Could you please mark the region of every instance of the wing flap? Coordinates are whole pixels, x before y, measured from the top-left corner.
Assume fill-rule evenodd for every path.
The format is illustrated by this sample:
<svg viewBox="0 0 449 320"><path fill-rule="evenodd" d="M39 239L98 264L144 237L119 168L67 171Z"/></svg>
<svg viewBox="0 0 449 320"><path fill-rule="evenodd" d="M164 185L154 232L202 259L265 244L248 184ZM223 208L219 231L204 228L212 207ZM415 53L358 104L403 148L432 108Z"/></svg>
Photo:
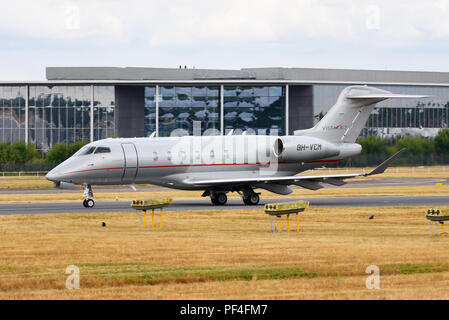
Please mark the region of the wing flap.
<svg viewBox="0 0 449 320"><path fill-rule="evenodd" d="M302 181L297 181L292 184L302 187L309 190L314 190L312 191L318 190L324 188L322 185L316 182L308 180L300 180Z"/></svg>

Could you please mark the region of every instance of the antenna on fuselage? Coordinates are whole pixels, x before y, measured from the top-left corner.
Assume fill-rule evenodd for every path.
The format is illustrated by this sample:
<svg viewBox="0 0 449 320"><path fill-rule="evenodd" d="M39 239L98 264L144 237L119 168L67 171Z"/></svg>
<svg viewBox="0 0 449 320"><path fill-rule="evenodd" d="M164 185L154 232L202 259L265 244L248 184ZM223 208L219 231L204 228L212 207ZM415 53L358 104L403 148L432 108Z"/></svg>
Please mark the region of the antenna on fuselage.
<svg viewBox="0 0 449 320"><path fill-rule="evenodd" d="M148 137L150 138L154 138L156 134L156 131L155 131Z"/></svg>
<svg viewBox="0 0 449 320"><path fill-rule="evenodd" d="M232 129L225 135L229 136L233 135L234 131L234 129Z"/></svg>

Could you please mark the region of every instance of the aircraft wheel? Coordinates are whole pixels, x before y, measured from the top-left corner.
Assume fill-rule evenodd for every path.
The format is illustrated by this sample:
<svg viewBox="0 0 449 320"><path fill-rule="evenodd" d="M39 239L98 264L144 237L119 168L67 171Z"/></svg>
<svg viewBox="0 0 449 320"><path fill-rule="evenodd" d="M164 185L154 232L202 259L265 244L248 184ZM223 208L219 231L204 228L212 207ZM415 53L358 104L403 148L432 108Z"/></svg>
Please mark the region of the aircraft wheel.
<svg viewBox="0 0 449 320"><path fill-rule="evenodd" d="M217 195L216 193L214 197L211 197L211 200L214 205L225 205L227 201L227 197L225 193L218 193Z"/></svg>
<svg viewBox="0 0 449 320"><path fill-rule="evenodd" d="M87 208L91 208L94 207L95 203L93 199L89 199L85 200L85 205Z"/></svg>
<svg viewBox="0 0 449 320"><path fill-rule="evenodd" d="M83 200L83 206L86 207L87 207L87 201L85 200Z"/></svg>
<svg viewBox="0 0 449 320"><path fill-rule="evenodd" d="M250 205L257 205L259 203L260 199L259 195L257 193L253 193L253 194L243 199L245 204Z"/></svg>

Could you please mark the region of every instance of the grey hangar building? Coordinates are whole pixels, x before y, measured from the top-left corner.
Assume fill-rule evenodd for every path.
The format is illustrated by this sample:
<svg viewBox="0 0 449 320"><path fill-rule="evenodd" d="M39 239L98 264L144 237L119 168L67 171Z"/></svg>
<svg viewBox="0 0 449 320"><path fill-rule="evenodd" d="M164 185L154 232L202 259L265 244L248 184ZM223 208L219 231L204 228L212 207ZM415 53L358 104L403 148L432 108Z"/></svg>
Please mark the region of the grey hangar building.
<svg viewBox="0 0 449 320"><path fill-rule="evenodd" d="M90 67L47 67L45 81L0 81L0 142L12 142L21 141L34 144L38 150L46 152L54 145L62 142L93 141L109 137L133 137L182 135L192 135L194 122L201 123L201 134L225 134L233 128L236 135L240 132L276 132L280 135L293 134L294 130L309 128L322 118L335 103L342 89L351 85L370 85L396 93L430 95L431 98L386 100L378 104L361 135L377 135L386 137L410 135L435 136L440 128L447 128L449 121L449 73L437 72L332 69L292 68L246 68L238 70L221 70L182 68Z"/></svg>

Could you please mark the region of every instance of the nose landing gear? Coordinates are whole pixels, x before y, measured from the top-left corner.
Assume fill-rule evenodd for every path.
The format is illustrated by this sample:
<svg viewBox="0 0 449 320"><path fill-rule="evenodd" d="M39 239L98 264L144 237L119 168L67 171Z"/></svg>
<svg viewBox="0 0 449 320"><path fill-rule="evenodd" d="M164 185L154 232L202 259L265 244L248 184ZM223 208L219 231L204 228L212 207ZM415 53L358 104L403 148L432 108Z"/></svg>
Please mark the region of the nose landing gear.
<svg viewBox="0 0 449 320"><path fill-rule="evenodd" d="M95 202L93 199L93 192L91 186L92 185L83 184L84 193L83 196L85 199L83 202L83 206L87 208L92 208L93 206L94 208Z"/></svg>

